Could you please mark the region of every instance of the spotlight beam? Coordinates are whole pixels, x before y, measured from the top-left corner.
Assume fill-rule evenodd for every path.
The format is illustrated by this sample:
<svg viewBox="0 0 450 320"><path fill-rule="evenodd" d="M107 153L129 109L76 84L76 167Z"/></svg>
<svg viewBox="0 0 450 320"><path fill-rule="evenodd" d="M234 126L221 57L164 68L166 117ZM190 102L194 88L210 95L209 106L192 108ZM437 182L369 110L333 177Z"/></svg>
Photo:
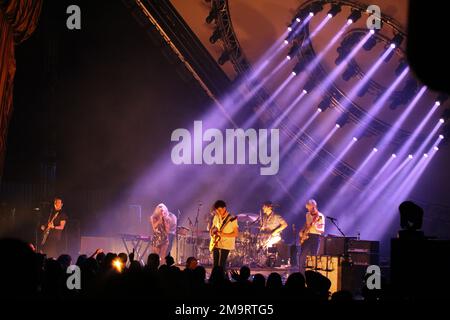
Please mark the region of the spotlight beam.
<svg viewBox="0 0 450 320"><path fill-rule="evenodd" d="M276 120L272 125L273 128L277 128L281 122L285 119L292 110L300 101L306 94L306 91L302 91L302 93L290 104Z"/></svg>
<svg viewBox="0 0 450 320"><path fill-rule="evenodd" d="M401 157L409 152L411 147L415 141L416 139L425 127L432 116L438 107L440 105L436 102L427 114L422 120L413 132L406 142L401 148L398 154ZM441 124L440 120L438 124Z"/></svg>
<svg viewBox="0 0 450 320"><path fill-rule="evenodd" d="M361 136L370 124L373 117L377 116L394 91L399 85L409 72L409 68L407 66L403 71L382 95L377 101L369 110L364 116L361 121L361 124L354 129L351 133L352 136Z"/></svg>
<svg viewBox="0 0 450 320"><path fill-rule="evenodd" d="M289 180L287 184L287 188L290 189L298 178L302 175L308 166L308 165L312 163L316 156L333 136L339 128L335 125L333 128L321 142L312 152L302 163L296 171L291 175Z"/></svg>
<svg viewBox="0 0 450 320"><path fill-rule="evenodd" d="M372 150L369 154L364 160L358 167L353 174L346 182L343 187L340 188L337 194L333 195L333 196L330 202L326 204L324 211L325 212L331 212L335 211L335 208L345 193L349 190L352 185L351 181L361 174L362 171L373 157L377 151L374 150L376 149L372 149Z"/></svg>
<svg viewBox="0 0 450 320"><path fill-rule="evenodd" d="M346 98L347 98L345 102L342 102L343 108L346 109L347 107L353 100L357 95L360 90L366 85L371 78L378 70L384 60L390 53L394 48L390 46L388 48L382 55L372 66L366 73L362 79L358 81L358 83L351 89Z"/></svg>
<svg viewBox="0 0 450 320"><path fill-rule="evenodd" d="M307 40L302 44L302 47L309 44L314 38L326 25L332 17L331 17L328 15L327 15L316 28L309 36Z"/></svg>
<svg viewBox="0 0 450 320"><path fill-rule="evenodd" d="M411 158L406 157L404 161L381 183L374 189L370 190L366 190L364 198L366 198L364 202L357 203L357 207L355 211L356 213L355 219L358 219L362 215L375 203L377 199L384 190L407 165L411 162Z"/></svg>
<svg viewBox="0 0 450 320"><path fill-rule="evenodd" d="M293 78L294 77L291 73L284 81L276 90L258 109L245 123L243 127L247 128L254 124L261 115L266 111L268 107L281 93L286 87Z"/></svg>
<svg viewBox="0 0 450 320"><path fill-rule="evenodd" d="M406 109L401 115L398 120L395 121L395 122L389 130L384 136L379 146L383 147L390 143L391 141L400 129L403 124L409 116L420 99L423 95L427 89L424 85L415 96L414 98L409 104Z"/></svg>
<svg viewBox="0 0 450 320"><path fill-rule="evenodd" d="M435 148L439 145L442 140L441 138L437 138L433 145L427 153L428 157L422 156L414 168L406 178L401 180L402 182L400 186L393 195L394 203L398 201L403 201L410 193L412 191L428 165L437 152Z"/></svg>
<svg viewBox="0 0 450 320"><path fill-rule="evenodd" d="M367 40L369 39L373 32L368 32L366 36L364 36L339 65L335 68L333 70L314 90L312 95L308 97L308 98L305 102L306 105L312 104L319 96L329 88L334 81L339 75L346 67L349 62L359 51Z"/></svg>
<svg viewBox="0 0 450 320"><path fill-rule="evenodd" d="M319 115L321 113L317 110L308 120L296 134L290 139L288 143L281 153L281 158L283 158L291 149L295 143L296 142L297 142L300 137L310 126Z"/></svg>
<svg viewBox="0 0 450 320"><path fill-rule="evenodd" d="M308 198L314 195L320 188L335 168L337 163L339 163L344 156L348 153L357 140L352 139L348 145L344 149L333 161L327 168L317 179L315 179L314 183L310 190L308 192L307 198ZM307 200L305 199L304 199L300 202L302 203Z"/></svg>

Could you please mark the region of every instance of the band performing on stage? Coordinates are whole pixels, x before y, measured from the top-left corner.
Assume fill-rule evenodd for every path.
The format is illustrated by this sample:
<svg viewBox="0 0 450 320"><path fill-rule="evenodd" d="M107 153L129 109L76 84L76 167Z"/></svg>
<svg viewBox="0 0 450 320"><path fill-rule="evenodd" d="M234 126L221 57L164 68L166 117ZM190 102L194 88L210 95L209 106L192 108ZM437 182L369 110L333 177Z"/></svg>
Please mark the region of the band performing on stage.
<svg viewBox="0 0 450 320"><path fill-rule="evenodd" d="M144 253L156 253L162 261L168 256L176 256L176 261L186 261L186 259L195 257L203 264L223 267L248 265L263 267L272 267L276 265L294 266L298 263L301 272L305 271L306 256L318 254L320 236L325 232L325 217L318 209L317 202L313 199L309 199L306 204L305 223L294 243L287 244L287 235L283 234L288 226L286 221L274 208L278 206L270 201L264 201L258 213L241 213L234 215L228 211L226 202L222 200L216 200L207 216L206 223L206 230L194 225L188 217L189 227L179 226L177 216L170 212L164 203L158 204L149 217L149 221L152 231L149 236L134 236L135 243L147 242L148 246ZM41 226L42 235L40 245L40 251L50 256L56 257L64 251L62 247L63 232L68 219L66 214L62 211L63 203L62 198L56 197L46 224ZM296 251L291 248L300 245L300 256L296 256ZM134 235L125 235L129 237Z"/></svg>
<svg viewBox="0 0 450 320"><path fill-rule="evenodd" d="M294 241L288 241L287 222L274 208L279 206L269 201L264 201L258 213L241 213L234 215L228 211L226 202L218 199L213 205L205 220L207 229L199 228L197 218L195 225L188 217L189 227L178 225L178 218L162 203L158 204L149 218L152 232L148 240L151 253L157 253L162 261L168 255L175 256L175 261L183 262L194 257L201 263L205 265L220 266L224 268L246 265L261 267L272 267L276 265L297 266L297 260L300 271L304 272L305 263L307 255L317 255L320 237L325 232L325 216L318 211L317 202L311 198L306 204L305 223L298 235L294 235ZM147 237L140 235L138 239L147 241ZM300 246L300 256L297 257L297 246ZM295 225L292 226L295 233Z"/></svg>

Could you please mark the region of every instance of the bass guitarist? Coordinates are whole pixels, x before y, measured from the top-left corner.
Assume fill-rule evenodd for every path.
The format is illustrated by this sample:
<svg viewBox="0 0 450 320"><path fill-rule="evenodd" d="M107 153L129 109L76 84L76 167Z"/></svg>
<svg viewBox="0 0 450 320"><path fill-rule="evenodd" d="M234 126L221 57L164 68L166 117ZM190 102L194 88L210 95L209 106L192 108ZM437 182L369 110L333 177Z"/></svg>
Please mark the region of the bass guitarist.
<svg viewBox="0 0 450 320"><path fill-rule="evenodd" d="M300 272L304 273L305 269L306 257L309 255L317 255L319 249L320 241L320 236L324 233L325 229L325 219L323 214L319 212L317 206L317 202L313 199L309 199L306 204L306 208L308 211L306 214L306 221L304 226L299 234L300 238L300 242L301 250L299 260L299 264Z"/></svg>
<svg viewBox="0 0 450 320"><path fill-rule="evenodd" d="M42 250L49 258L52 257L56 259L60 254L65 253L62 251L66 250L65 245L65 241L63 234L68 219L66 214L63 210L63 200L55 196L52 209L47 220L46 224L41 226L42 233L41 246Z"/></svg>
<svg viewBox="0 0 450 320"><path fill-rule="evenodd" d="M237 218L233 216L227 211L226 204L223 200L217 200L214 204L213 208L215 213L213 218L211 227L209 231L211 237L210 246L210 250L213 254L214 267L219 266L226 270L226 262L230 251L235 249L235 240L239 232Z"/></svg>

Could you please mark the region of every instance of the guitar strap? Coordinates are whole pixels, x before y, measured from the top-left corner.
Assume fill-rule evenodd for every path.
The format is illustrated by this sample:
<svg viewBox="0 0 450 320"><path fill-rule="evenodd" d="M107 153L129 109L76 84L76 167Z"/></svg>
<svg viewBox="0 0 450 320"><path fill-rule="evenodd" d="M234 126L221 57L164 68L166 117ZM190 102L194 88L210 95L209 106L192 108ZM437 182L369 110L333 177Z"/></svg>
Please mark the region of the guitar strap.
<svg viewBox="0 0 450 320"><path fill-rule="evenodd" d="M229 214L228 214L224 221L222 223L219 230L221 232L225 226L230 220L231 219L231 215Z"/></svg>

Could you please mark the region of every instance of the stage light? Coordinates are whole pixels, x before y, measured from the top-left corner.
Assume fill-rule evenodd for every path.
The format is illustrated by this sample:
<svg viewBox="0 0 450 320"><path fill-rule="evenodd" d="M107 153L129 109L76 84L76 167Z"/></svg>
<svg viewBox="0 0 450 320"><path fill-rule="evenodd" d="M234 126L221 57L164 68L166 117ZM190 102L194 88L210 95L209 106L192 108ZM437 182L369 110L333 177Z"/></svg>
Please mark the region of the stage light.
<svg viewBox="0 0 450 320"><path fill-rule="evenodd" d="M442 118L438 121L440 121L440 123L444 123L446 121Z"/></svg>
<svg viewBox="0 0 450 320"><path fill-rule="evenodd" d="M316 2L312 3L309 7L310 15L312 12L312 15L316 15L318 13L323 10L323 7L321 3L319 2Z"/></svg>
<svg viewBox="0 0 450 320"><path fill-rule="evenodd" d="M439 139L442 139L440 140L444 139L444 137L441 133L441 135L439 135Z"/></svg>
<svg viewBox="0 0 450 320"><path fill-rule="evenodd" d="M392 158L396 158L398 156L395 154L396 153L392 154Z"/></svg>
<svg viewBox="0 0 450 320"><path fill-rule="evenodd" d="M373 29L372 29L368 32L373 35L374 33L375 35L375 30Z"/></svg>
<svg viewBox="0 0 450 320"><path fill-rule="evenodd" d="M449 96L446 94L443 93L439 95L436 100L439 104L437 105L440 105L444 103L448 100Z"/></svg>
<svg viewBox="0 0 450 320"><path fill-rule="evenodd" d="M289 26L287 29L290 33L292 31L292 27Z"/></svg>
<svg viewBox="0 0 450 320"><path fill-rule="evenodd" d="M365 51L369 51L374 48L377 43L377 41L374 35L373 35L364 43L363 47Z"/></svg>
<svg viewBox="0 0 450 320"><path fill-rule="evenodd" d="M289 43L289 42L286 38L284 41L285 46L286 45L290 44Z"/></svg>
<svg viewBox="0 0 450 320"><path fill-rule="evenodd" d="M390 47L392 48L390 52L388 54L384 59L384 61L383 59L384 63L388 63L390 61L394 54L395 45L391 44Z"/></svg>
<svg viewBox="0 0 450 320"><path fill-rule="evenodd" d="M315 85L314 81L311 79L309 80L308 80L304 87L304 90L308 91L306 92L310 92L314 89Z"/></svg>
<svg viewBox="0 0 450 320"><path fill-rule="evenodd" d="M408 157L409 159L413 159L413 155L411 154L409 154Z"/></svg>
<svg viewBox="0 0 450 320"><path fill-rule="evenodd" d="M373 152L378 152L378 149L377 148L373 148Z"/></svg>
<svg viewBox="0 0 450 320"><path fill-rule="evenodd" d="M348 16L347 20L351 25L351 23L355 23L357 21L361 18L361 11L356 9L352 10L350 15Z"/></svg>
<svg viewBox="0 0 450 320"><path fill-rule="evenodd" d="M350 119L349 114L350 113L346 112L344 113L337 119L336 124L340 126L338 127L342 127L349 122Z"/></svg>
<svg viewBox="0 0 450 320"><path fill-rule="evenodd" d="M440 150L439 149L439 147L435 146L434 149L436 151Z"/></svg>
<svg viewBox="0 0 450 320"><path fill-rule="evenodd" d="M356 141L354 142L358 141L358 138L357 137L353 137L353 141Z"/></svg>
<svg viewBox="0 0 450 320"><path fill-rule="evenodd" d="M305 94L309 93L308 92L308 91L304 89L301 91Z"/></svg>
<svg viewBox="0 0 450 320"><path fill-rule="evenodd" d="M287 59L289 60L294 57L297 53L299 51L300 47L297 43L294 43L290 49L287 55Z"/></svg>
<svg viewBox="0 0 450 320"><path fill-rule="evenodd" d="M335 126L337 127L335 128L340 128L341 127L337 122Z"/></svg>
<svg viewBox="0 0 450 320"><path fill-rule="evenodd" d="M304 8L300 10L296 17L296 19L298 22L303 21L308 17L309 13L309 8Z"/></svg>
<svg viewBox="0 0 450 320"><path fill-rule="evenodd" d="M219 65L222 65L230 59L230 56L228 51L224 51L221 55L218 60Z"/></svg>
<svg viewBox="0 0 450 320"><path fill-rule="evenodd" d="M399 47L403 41L403 36L399 33L398 33L392 38L391 43L392 44L394 45L394 49L396 47Z"/></svg>
<svg viewBox="0 0 450 320"><path fill-rule="evenodd" d="M327 96L319 103L318 108L321 112L326 110L331 106L331 102L332 100L331 96Z"/></svg>
<svg viewBox="0 0 450 320"><path fill-rule="evenodd" d="M214 44L215 42L216 44L217 40L219 40L221 36L219 28L216 28L213 33L209 39L210 43Z"/></svg>
<svg viewBox="0 0 450 320"><path fill-rule="evenodd" d="M332 8L328 11L328 15L330 18L336 16L340 11L341 13L341 5L339 4L332 4L331 7Z"/></svg>
<svg viewBox="0 0 450 320"><path fill-rule="evenodd" d="M426 159L428 156L428 154L426 153L423 155Z"/></svg>

